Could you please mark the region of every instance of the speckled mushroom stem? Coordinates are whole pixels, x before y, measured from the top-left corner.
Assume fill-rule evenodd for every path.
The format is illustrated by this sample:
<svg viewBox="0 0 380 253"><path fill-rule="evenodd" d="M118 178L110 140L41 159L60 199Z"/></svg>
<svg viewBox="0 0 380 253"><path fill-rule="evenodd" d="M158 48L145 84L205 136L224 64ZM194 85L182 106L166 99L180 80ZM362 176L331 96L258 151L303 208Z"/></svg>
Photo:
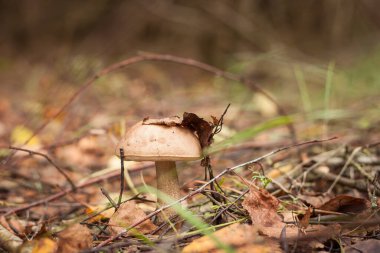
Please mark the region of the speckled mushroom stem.
<svg viewBox="0 0 380 253"><path fill-rule="evenodd" d="M180 189L176 167L175 161L155 161L156 168L157 184L157 189L162 192L169 196L174 200L179 199L181 195L180 193ZM165 216L168 218L176 214L175 210L173 208L169 208L164 211L164 214L160 214L158 217L160 222L166 220ZM160 206L168 204L158 196L158 202Z"/></svg>

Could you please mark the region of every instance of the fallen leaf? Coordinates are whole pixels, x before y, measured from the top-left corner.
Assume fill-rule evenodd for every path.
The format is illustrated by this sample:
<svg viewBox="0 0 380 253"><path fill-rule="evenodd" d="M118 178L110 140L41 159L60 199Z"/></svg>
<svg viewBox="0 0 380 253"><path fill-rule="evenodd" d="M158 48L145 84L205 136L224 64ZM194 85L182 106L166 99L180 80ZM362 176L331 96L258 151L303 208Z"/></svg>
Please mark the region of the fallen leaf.
<svg viewBox="0 0 380 253"><path fill-rule="evenodd" d="M265 235L277 238L280 238L281 232L286 224L282 220L280 216L277 212L280 203L278 199L273 196L266 190L261 188L257 189L253 187L250 187L250 191L246 196L242 204L244 208L248 211L253 224L258 227L260 232ZM298 228L293 226L289 226L288 228L290 234L297 234Z"/></svg>
<svg viewBox="0 0 380 253"><path fill-rule="evenodd" d="M129 201L122 204L119 208L112 216L109 221L109 229L113 235L120 233L131 225L145 218L146 216L145 212L140 208L137 205L135 201ZM158 228L148 219L139 225L134 228L139 231L139 233L145 234L150 232ZM133 230L131 230L126 234L130 235L134 234Z"/></svg>
<svg viewBox="0 0 380 253"><path fill-rule="evenodd" d="M57 250L57 243L51 239L47 238L42 238L36 242L32 250L32 253L55 253Z"/></svg>
<svg viewBox="0 0 380 253"><path fill-rule="evenodd" d="M9 231L3 226L0 223L0 243L1 247L9 251L10 252L16 252L17 248L21 246L23 240Z"/></svg>
<svg viewBox="0 0 380 253"><path fill-rule="evenodd" d="M322 205L328 201L332 198L331 194L317 195L312 195L312 193L306 193L302 194L298 194L297 197L298 199L302 200L308 204L312 205L314 207L318 207Z"/></svg>
<svg viewBox="0 0 380 253"><path fill-rule="evenodd" d="M18 250L17 252L20 253L57 253L58 248L57 243L53 240L49 238L43 237L45 238L35 239L31 240L33 241L28 241L23 244Z"/></svg>
<svg viewBox="0 0 380 253"><path fill-rule="evenodd" d="M58 233L58 252L73 253L75 253L85 249L87 249L92 247L93 239L89 229L86 226L78 224L75 224L70 226L62 231Z"/></svg>
<svg viewBox="0 0 380 253"><path fill-rule="evenodd" d="M228 226L217 231L212 234L222 242L231 246L235 248L235 252L255 252L259 253L270 252L281 252L280 248L278 243L267 238L258 235L258 230L253 226L246 224L240 224L236 223ZM214 241L208 236L204 236L197 239L192 242L183 249L182 253L189 253L224 252L222 249L218 249Z"/></svg>
<svg viewBox="0 0 380 253"><path fill-rule="evenodd" d="M253 224L261 225L265 227L276 226L280 223L282 223L282 219L277 212L279 205L279 200L270 194L267 190L263 189L256 189L253 187L251 187L249 192L246 196L242 204L243 206L249 213Z"/></svg>
<svg viewBox="0 0 380 253"><path fill-rule="evenodd" d="M96 206L90 206L89 204L85 210L85 213L89 216L94 216L87 221L91 223L92 223L105 219L110 219L113 214L114 213L112 209L108 209L104 211L103 211L102 210L106 207L104 205ZM99 213L101 210L102 212L100 213Z"/></svg>
<svg viewBox="0 0 380 253"><path fill-rule="evenodd" d="M24 126L19 125L14 128L11 134L11 141L13 144L14 145L22 145L33 135L33 131L28 128ZM32 137L28 143L29 148L30 147L36 147L40 146L40 141L38 137L36 136Z"/></svg>
<svg viewBox="0 0 380 253"><path fill-rule="evenodd" d="M368 200L360 198L353 197L348 195L339 195L317 208L319 209L328 211L332 211L344 213L354 213L356 214L361 212L370 208L370 203Z"/></svg>
<svg viewBox="0 0 380 253"><path fill-rule="evenodd" d="M312 208L309 207L303 216L300 218L299 223L300 227L304 229L306 229L308 227L311 214L312 214Z"/></svg>
<svg viewBox="0 0 380 253"><path fill-rule="evenodd" d="M375 253L379 252L380 246L380 241L376 239L370 239L368 240L367 240L359 242L358 243L345 248L345 252L348 253L355 253L360 252L371 253Z"/></svg>

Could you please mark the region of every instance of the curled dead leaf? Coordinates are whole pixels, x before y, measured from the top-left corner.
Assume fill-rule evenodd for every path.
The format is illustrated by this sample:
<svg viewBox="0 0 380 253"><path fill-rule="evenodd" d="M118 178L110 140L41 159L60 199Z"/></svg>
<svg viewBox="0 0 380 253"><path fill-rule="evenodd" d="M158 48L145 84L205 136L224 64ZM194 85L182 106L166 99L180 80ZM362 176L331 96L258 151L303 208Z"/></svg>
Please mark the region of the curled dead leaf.
<svg viewBox="0 0 380 253"><path fill-rule="evenodd" d="M142 209L138 207L135 201L129 201L122 204L116 212L112 216L109 221L109 229L112 234L117 234L121 232L133 224L145 218L146 216L145 212ZM139 225L135 227L135 229L144 234L148 233L156 229L156 226L148 219ZM127 234L131 235L133 232L131 229Z"/></svg>
<svg viewBox="0 0 380 253"><path fill-rule="evenodd" d="M202 148L209 147L212 142L212 137L214 126L213 124L206 121L202 118L193 113L189 113L185 112L183 115L183 119L181 125L193 131L197 134Z"/></svg>
<svg viewBox="0 0 380 253"><path fill-rule="evenodd" d="M366 210L370 208L370 203L368 200L361 198L357 198L352 196L346 195L339 195L334 198L328 201L319 207L317 208L319 209L329 211L339 212L348 214L349 213L354 213L356 214Z"/></svg>
<svg viewBox="0 0 380 253"><path fill-rule="evenodd" d="M143 119L142 125L158 125L173 126L177 126L181 124L181 120L180 117L176 116L171 116L173 117L169 117L157 119L151 119L148 117Z"/></svg>

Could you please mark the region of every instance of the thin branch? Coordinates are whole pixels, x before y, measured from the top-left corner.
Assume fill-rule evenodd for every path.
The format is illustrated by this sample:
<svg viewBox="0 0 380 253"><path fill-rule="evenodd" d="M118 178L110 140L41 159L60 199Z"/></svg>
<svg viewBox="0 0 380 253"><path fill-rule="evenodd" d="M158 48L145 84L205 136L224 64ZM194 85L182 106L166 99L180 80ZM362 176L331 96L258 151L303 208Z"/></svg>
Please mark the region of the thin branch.
<svg viewBox="0 0 380 253"><path fill-rule="evenodd" d="M226 211L230 208L233 206L231 205L235 205L235 203L239 200L245 195L249 192L250 189L248 187L244 192L239 195L236 199L227 206L226 206L219 211L209 223L209 224L213 224L213 222L214 222Z"/></svg>
<svg viewBox="0 0 380 253"><path fill-rule="evenodd" d="M120 203L116 204L112 198L111 198L109 194L105 189L101 187L100 189L103 195L107 198L110 203L115 209L116 211L120 205Z"/></svg>
<svg viewBox="0 0 380 253"><path fill-rule="evenodd" d="M9 149L21 151L27 152L31 155L35 155L43 157L52 165L53 165L62 176L64 176L71 186L73 191L75 191L76 188L75 185L68 175L47 155L39 152L27 149L10 146L9 145Z"/></svg>
<svg viewBox="0 0 380 253"><path fill-rule="evenodd" d="M260 161L275 154L288 149L304 145L319 143L333 140L338 138L337 137L333 137L328 139L316 140L308 141L288 146L282 147L265 154L262 156L244 163L242 163L233 167L225 169L213 178L192 192L181 198L175 201L161 207L156 210L148 215L143 219L136 222L126 229L125 229L117 234L104 241L94 248L99 248L115 240L131 229L137 226L166 209L176 204L178 204L195 195L204 191L205 188L226 174L232 172L238 168L246 166Z"/></svg>
<svg viewBox="0 0 380 253"><path fill-rule="evenodd" d="M336 184L342 176L348 167L350 165L356 154L362 150L362 147L358 147L354 149L354 150L348 158L345 164L338 175L333 182L329 188L326 193L328 194L331 193Z"/></svg>
<svg viewBox="0 0 380 253"><path fill-rule="evenodd" d="M231 104L228 104L225 110L222 114L218 121L212 134L210 137L211 138L215 135L219 133L222 129L224 121L224 117L226 114Z"/></svg>
<svg viewBox="0 0 380 253"><path fill-rule="evenodd" d="M157 61L177 63L197 68L223 78L234 81L240 82L248 86L252 87L255 91L260 93L273 103L277 108L280 115L285 116L287 115L287 113L270 94L260 87L253 81L229 72L224 71L215 67L196 60L170 55L165 55L149 53L144 53L139 55L135 56L109 66L103 69L85 82L66 102L53 116L48 119L39 127L33 133L24 143L24 145L28 143L37 135L53 120L60 116L78 97L98 79L110 73L140 62L149 61ZM295 145L297 138L295 129L292 123L291 122L287 127ZM15 149L8 157L2 160L2 164L7 164L17 151Z"/></svg>
<svg viewBox="0 0 380 253"><path fill-rule="evenodd" d="M120 192L117 204L117 208L116 209L121 206L120 205L122 200L122 198L124 187L125 180L124 169L124 152L123 148L120 148L120 155L121 165L120 182Z"/></svg>

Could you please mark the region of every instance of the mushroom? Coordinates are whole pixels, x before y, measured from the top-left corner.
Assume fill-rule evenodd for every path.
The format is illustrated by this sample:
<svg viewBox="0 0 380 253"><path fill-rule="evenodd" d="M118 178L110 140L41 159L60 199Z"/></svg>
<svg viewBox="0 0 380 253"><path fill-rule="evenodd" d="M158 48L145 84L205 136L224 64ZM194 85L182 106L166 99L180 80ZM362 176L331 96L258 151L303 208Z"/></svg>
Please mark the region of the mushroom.
<svg viewBox="0 0 380 253"><path fill-rule="evenodd" d="M126 133L123 139L117 147L124 149L124 160L131 161L154 161L156 168L157 185L158 193L164 193L173 199L177 200L181 197L175 161L188 161L201 159L202 151L199 140L195 134L187 128L183 127L178 124L148 124L144 121L140 121L129 129ZM158 214L159 221L165 221L165 216L168 218L176 214L174 208L169 208L164 211L164 214ZM158 196L158 202L161 206L167 204Z"/></svg>

